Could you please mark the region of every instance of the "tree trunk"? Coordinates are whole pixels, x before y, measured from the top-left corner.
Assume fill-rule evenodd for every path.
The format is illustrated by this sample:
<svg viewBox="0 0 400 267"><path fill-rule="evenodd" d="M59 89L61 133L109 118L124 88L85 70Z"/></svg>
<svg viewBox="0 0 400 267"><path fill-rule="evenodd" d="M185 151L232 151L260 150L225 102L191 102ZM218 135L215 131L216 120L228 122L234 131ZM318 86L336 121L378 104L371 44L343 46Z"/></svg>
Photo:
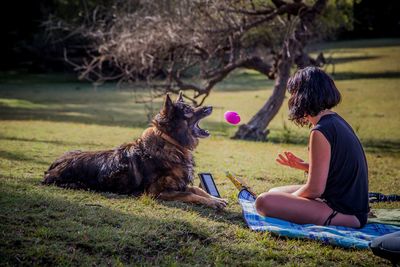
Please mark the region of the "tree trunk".
<svg viewBox="0 0 400 267"><path fill-rule="evenodd" d="M287 41L284 43L280 52L280 59L277 68L277 77L275 81L273 92L271 96L264 105L251 119L248 123L240 126L233 138L236 139L263 141L267 140L267 135L269 134L268 125L278 112L284 100L286 89L286 84L290 75L290 69L293 64L296 54L301 53L307 42L311 36L309 29L318 14L320 14L325 7L328 0L317 0L312 8L300 14L300 22L296 28L292 37L289 37Z"/></svg>
<svg viewBox="0 0 400 267"><path fill-rule="evenodd" d="M260 141L266 141L269 133L269 129L266 129L271 120L275 117L279 110L282 105L285 96L286 88L286 84L288 80L290 73L290 69L293 63L293 58L286 56L281 59L278 65L277 76L275 80L274 88L272 94L268 100L263 106L251 119L248 123L240 126L238 130L235 134L233 138L236 139L242 139ZM283 55L288 55L287 50L287 46L285 46Z"/></svg>

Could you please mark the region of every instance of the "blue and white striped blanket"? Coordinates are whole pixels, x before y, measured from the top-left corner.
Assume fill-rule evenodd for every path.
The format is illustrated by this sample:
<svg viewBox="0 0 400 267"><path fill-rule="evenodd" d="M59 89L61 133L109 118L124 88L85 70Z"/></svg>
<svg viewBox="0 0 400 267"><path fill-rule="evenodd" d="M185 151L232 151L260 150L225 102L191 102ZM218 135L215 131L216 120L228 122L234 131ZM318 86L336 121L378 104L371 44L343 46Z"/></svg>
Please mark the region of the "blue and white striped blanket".
<svg viewBox="0 0 400 267"><path fill-rule="evenodd" d="M242 207L244 218L247 224L252 230L261 231L268 231L281 236L285 236L293 238L303 238L321 241L328 244L340 246L340 247L366 249L371 241L375 238L383 235L398 231L400 231L400 227L392 225L375 223L369 224L360 229L337 226L320 226L309 224L301 225L278 219L269 217L264 217L257 214L255 207L255 198L247 190L241 190L238 196L239 202Z"/></svg>

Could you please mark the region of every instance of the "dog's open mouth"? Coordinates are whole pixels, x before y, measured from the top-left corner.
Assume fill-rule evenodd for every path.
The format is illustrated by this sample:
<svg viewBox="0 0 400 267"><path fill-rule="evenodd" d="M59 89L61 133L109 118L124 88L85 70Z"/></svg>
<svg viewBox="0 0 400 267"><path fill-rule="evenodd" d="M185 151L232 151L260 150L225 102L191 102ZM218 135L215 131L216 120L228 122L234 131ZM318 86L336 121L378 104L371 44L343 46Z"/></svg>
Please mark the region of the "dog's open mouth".
<svg viewBox="0 0 400 267"><path fill-rule="evenodd" d="M194 135L195 133L196 137L203 138L209 137L210 135L209 131L204 129L200 128L199 123L201 121L197 121L194 126L193 131L194 129Z"/></svg>
<svg viewBox="0 0 400 267"><path fill-rule="evenodd" d="M202 129L199 125L200 121L204 118L208 116L212 113L212 107L204 107L202 110L202 114L200 115L201 117L194 123L193 130L194 135L199 138L205 138L210 136L210 134L208 130Z"/></svg>

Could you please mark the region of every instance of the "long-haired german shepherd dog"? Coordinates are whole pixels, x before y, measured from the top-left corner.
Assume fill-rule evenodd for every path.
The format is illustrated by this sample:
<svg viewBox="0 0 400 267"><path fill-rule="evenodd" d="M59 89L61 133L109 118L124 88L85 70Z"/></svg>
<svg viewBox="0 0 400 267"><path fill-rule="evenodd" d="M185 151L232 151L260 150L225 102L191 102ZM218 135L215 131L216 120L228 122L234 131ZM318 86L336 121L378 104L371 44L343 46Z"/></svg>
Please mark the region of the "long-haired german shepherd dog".
<svg viewBox="0 0 400 267"><path fill-rule="evenodd" d="M101 191L137 195L145 193L163 200L175 200L206 205L210 207L219 209L224 208L227 204L225 200L213 197L199 187L191 186L194 176L194 162L192 153L194 148L198 145L199 138L209 137L209 132L198 127L200 120L211 114L212 107L200 107L194 108L184 102L181 92L176 101L173 102L167 94L162 109L153 119L152 126L146 129L138 140L118 147L111 150L91 152L73 151L65 153L53 163L45 173L43 183L56 185L62 187L78 189L90 189Z"/></svg>

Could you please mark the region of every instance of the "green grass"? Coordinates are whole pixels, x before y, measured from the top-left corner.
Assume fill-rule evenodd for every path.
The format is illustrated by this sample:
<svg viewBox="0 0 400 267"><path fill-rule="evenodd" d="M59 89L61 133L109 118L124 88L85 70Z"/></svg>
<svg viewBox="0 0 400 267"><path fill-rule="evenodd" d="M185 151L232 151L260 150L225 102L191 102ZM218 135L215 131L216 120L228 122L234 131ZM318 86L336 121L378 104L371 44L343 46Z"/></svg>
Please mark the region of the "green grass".
<svg viewBox="0 0 400 267"><path fill-rule="evenodd" d="M107 149L137 138L148 123L144 106L136 104L134 95L129 91L117 90L110 84L94 90L88 83L79 83L67 76L22 75L4 72L0 77L0 265L217 265L256 265L269 266L284 265L327 266L338 265L389 266L389 262L376 257L369 251L349 250L327 246L317 242L276 237L268 233L251 232L244 224L236 197L237 191L224 176L225 169L243 176L258 193L274 186L304 182L302 173L279 166L274 162L277 152L288 150L306 158L308 129L298 128L287 120L287 102L270 125L270 142L263 143L239 141L230 139L237 128L224 123L222 116L225 110L237 110L245 123L258 110L271 93L272 82L265 82L263 77L252 72L239 71L213 91L206 104L215 106L214 114L202 123L203 127L209 129L213 136L201 142L195 153L198 172L206 171L213 172L221 194L231 202L226 211L215 211L203 207L176 202L156 201L145 196L139 198L87 191L68 190L40 185L43 173L54 159L65 151L77 149L86 150ZM365 146L370 171L370 190L386 193L399 193L400 183L400 106L400 40L357 41L323 44L325 51L334 58L336 83L343 95L343 102L335 109L351 123ZM400 208L399 203L391 204L374 204L373 208Z"/></svg>

